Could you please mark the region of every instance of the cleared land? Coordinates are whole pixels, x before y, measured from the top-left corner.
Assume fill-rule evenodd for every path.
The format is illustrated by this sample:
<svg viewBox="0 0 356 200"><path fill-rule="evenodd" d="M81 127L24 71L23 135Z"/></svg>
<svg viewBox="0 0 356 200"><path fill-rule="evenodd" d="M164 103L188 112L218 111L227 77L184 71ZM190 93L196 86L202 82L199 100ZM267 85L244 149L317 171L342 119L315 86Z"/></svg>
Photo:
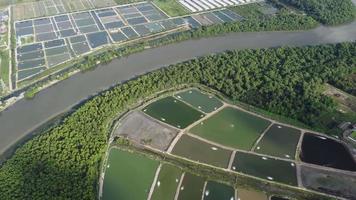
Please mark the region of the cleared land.
<svg viewBox="0 0 356 200"><path fill-rule="evenodd" d="M297 182L296 171L295 163L263 157L251 154L243 153L238 151L235 156L232 167L233 170L254 176L261 178L278 182L291 185L297 186Z"/></svg>
<svg viewBox="0 0 356 200"><path fill-rule="evenodd" d="M294 159L298 142L300 137L301 132L300 131L296 129L283 126L282 125L274 124L274 125L270 127L263 137L259 142L255 150L256 152L269 155L276 156L276 157L289 158Z"/></svg>
<svg viewBox="0 0 356 200"><path fill-rule="evenodd" d="M138 143L141 143L152 147L158 149L162 150L166 150L169 146L171 142L174 138L177 135L178 131L172 128L163 125L151 119L142 113L137 111L134 111L128 115L123 118L120 123L114 131L113 134L116 136L121 136L126 137Z"/></svg>
<svg viewBox="0 0 356 200"><path fill-rule="evenodd" d="M183 180L182 184L180 188L179 197L178 195L178 200L197 200L201 199L204 187L205 180L204 179L204 178L187 173L186 173Z"/></svg>
<svg viewBox="0 0 356 200"><path fill-rule="evenodd" d="M220 148L202 141L193 137L187 135L183 135L174 147L172 153L176 155L181 156L186 158L204 163L210 164L218 167L227 168L230 158L232 152L228 150Z"/></svg>
<svg viewBox="0 0 356 200"><path fill-rule="evenodd" d="M267 195L261 192L260 192L253 190L249 190L241 188L237 188L238 196L239 199L242 200L268 200L268 199Z"/></svg>
<svg viewBox="0 0 356 200"><path fill-rule="evenodd" d="M206 187L204 194L204 200L235 200L235 189L230 186L216 182L212 181L208 181Z"/></svg>
<svg viewBox="0 0 356 200"><path fill-rule="evenodd" d="M250 150L254 143L265 129L267 128L270 122L247 113L231 107L228 107L223 109L216 114L209 118L205 120L191 129L190 132L206 139L234 148L246 150Z"/></svg>
<svg viewBox="0 0 356 200"><path fill-rule="evenodd" d="M162 166L156 183L154 191L152 195L151 200L167 200L174 199L175 195L182 173L182 171L178 168L167 164Z"/></svg>
<svg viewBox="0 0 356 200"><path fill-rule="evenodd" d="M107 166L108 167L105 173L104 185L103 190L103 200L123 199L138 200L146 199L150 189L156 170L158 166L159 162L149 159L140 155L116 149L112 149L109 156Z"/></svg>
<svg viewBox="0 0 356 200"><path fill-rule="evenodd" d="M172 17L176 16L180 16L184 15L189 14L189 11L188 11L180 4L176 1L174 0L153 0L153 3L157 5L159 7L166 13L170 16Z"/></svg>
<svg viewBox="0 0 356 200"><path fill-rule="evenodd" d="M152 103L143 109L144 112L154 118L178 128L186 128L187 126L205 116L204 114L194 109L182 102L178 100L173 97L167 97L162 99L161 99Z"/></svg>
<svg viewBox="0 0 356 200"><path fill-rule="evenodd" d="M351 176L343 174L338 172L327 170L316 169L311 167L302 165L301 168L301 177L303 186L309 189L314 190L321 192L325 192L346 198L347 199L356 199L356 175Z"/></svg>
<svg viewBox="0 0 356 200"><path fill-rule="evenodd" d="M205 94L195 89L191 89L191 90L186 91L176 94L175 97L193 106L193 107L206 113L209 113L217 109L223 105L223 103L215 97L211 95Z"/></svg>

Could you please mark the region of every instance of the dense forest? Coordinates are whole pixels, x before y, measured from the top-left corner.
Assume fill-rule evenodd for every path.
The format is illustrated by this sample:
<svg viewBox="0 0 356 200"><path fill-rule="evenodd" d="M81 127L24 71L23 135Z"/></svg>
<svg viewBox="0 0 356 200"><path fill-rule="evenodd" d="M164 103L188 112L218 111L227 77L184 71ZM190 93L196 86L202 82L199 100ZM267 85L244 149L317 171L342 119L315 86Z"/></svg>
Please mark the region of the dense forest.
<svg viewBox="0 0 356 200"><path fill-rule="evenodd" d="M344 23L349 22L354 20L356 11L354 6L351 0L279 0L285 3L296 7L300 9L321 23L331 25L335 25Z"/></svg>
<svg viewBox="0 0 356 200"><path fill-rule="evenodd" d="M355 69L356 43L342 43L342 44L305 47L288 47L265 49L231 51L199 58L164 68L139 77L126 83L117 86L90 99L69 116L65 118L61 124L53 128L25 143L0 169L0 191L1 199L34 199L38 200L47 199L95 199L97 194L96 185L99 175L99 164L104 153L108 136L109 124L114 117L143 98L165 89L174 88L182 84L197 83L216 89L232 99L242 101L281 115L299 120L311 126L323 126L318 123L318 118L322 113L333 111L335 104L331 99L321 94L320 87L324 82L336 82Z"/></svg>

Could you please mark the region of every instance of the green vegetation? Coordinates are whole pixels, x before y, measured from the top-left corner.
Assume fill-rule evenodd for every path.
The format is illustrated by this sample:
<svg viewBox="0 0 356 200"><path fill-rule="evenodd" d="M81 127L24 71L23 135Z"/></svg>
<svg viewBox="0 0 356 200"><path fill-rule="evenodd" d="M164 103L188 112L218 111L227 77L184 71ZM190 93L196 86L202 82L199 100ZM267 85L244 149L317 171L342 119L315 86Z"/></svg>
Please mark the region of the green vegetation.
<svg viewBox="0 0 356 200"><path fill-rule="evenodd" d="M231 8L229 8L245 18L250 20L251 19L260 19L266 17L266 15L262 12L264 8L264 6L260 3L252 3L254 4L249 4L236 6Z"/></svg>
<svg viewBox="0 0 356 200"><path fill-rule="evenodd" d="M355 17L356 10L351 0L280 0L280 1L298 8L314 18L315 19L323 24L334 25L340 24L353 21Z"/></svg>
<svg viewBox="0 0 356 200"><path fill-rule="evenodd" d="M181 180L182 171L178 168L171 165L165 164L166 165L162 165L155 187L154 191L151 198L153 200L165 200L174 199L175 195L179 182L180 178ZM158 186L158 182L160 183Z"/></svg>
<svg viewBox="0 0 356 200"><path fill-rule="evenodd" d="M142 0L113 0L115 1L117 5L130 4L128 3L142 2Z"/></svg>
<svg viewBox="0 0 356 200"><path fill-rule="evenodd" d="M206 187L204 197L203 199L206 200L235 200L235 189L230 186L216 182L210 181L208 181Z"/></svg>
<svg viewBox="0 0 356 200"><path fill-rule="evenodd" d="M294 159L298 142L300 137L300 131L296 129L291 128L276 124L274 124L265 134L258 144L255 150L256 152L260 153L279 157L284 158Z"/></svg>
<svg viewBox="0 0 356 200"><path fill-rule="evenodd" d="M26 99L30 99L34 98L34 97L41 89L41 87L37 87L36 86L32 87L27 90L26 91L24 95Z"/></svg>
<svg viewBox="0 0 356 200"><path fill-rule="evenodd" d="M9 86L9 73L10 69L9 56L9 51L7 50L2 50L4 51L0 51L0 67L1 79L4 81L5 85Z"/></svg>
<svg viewBox="0 0 356 200"><path fill-rule="evenodd" d="M338 80L331 83L333 84L337 87L354 96L356 96L356 69L354 69L353 73L350 74L345 76Z"/></svg>
<svg viewBox="0 0 356 200"><path fill-rule="evenodd" d="M250 150L254 143L268 126L270 122L261 118L252 115L234 108L227 107L202 122L203 123L198 124L191 129L190 132L204 138L214 142L234 148L246 150Z"/></svg>
<svg viewBox="0 0 356 200"><path fill-rule="evenodd" d="M153 0L153 3L156 5L166 13L170 16L172 17L186 15L190 13L182 6L182 5L177 2L179 1L171 0Z"/></svg>
<svg viewBox="0 0 356 200"><path fill-rule="evenodd" d="M175 97L193 106L193 107L206 113L209 113L217 109L223 105L223 103L219 100L216 97L201 93L201 92L195 89L191 89L191 90L186 91L176 94L175 93Z"/></svg>
<svg viewBox="0 0 356 200"><path fill-rule="evenodd" d="M178 100L173 97L166 97L150 104L142 110L145 112L145 113L161 121L169 124L175 127L180 128L186 128L187 126L205 116L204 114L196 110L182 102Z"/></svg>
<svg viewBox="0 0 356 200"><path fill-rule="evenodd" d="M128 152L116 149L111 149L110 154L108 159L107 168L105 174L102 200L125 199L130 199L135 200L146 199L150 190L151 185L155 175L156 170L158 166L158 161L152 160L148 158L141 155Z"/></svg>
<svg viewBox="0 0 356 200"><path fill-rule="evenodd" d="M26 37L21 37L20 43L21 41L21 45L24 45L29 43L33 43L35 41L33 36L30 36Z"/></svg>
<svg viewBox="0 0 356 200"><path fill-rule="evenodd" d="M317 22L310 17L292 13L285 10L281 10L278 14L268 17L258 18L254 18L238 22L219 24L211 25L213 26L202 27L193 32L193 38L197 38L205 36L211 36L229 32L263 31L278 30L282 31L283 30L295 30L308 29L313 28L317 26Z"/></svg>
<svg viewBox="0 0 356 200"><path fill-rule="evenodd" d="M235 158L232 165L232 169L239 172L262 178L263 179L276 181L278 182L296 186L298 185L297 180L296 172L296 168L294 163L265 157L263 157L251 154L240 152L235 154Z"/></svg>
<svg viewBox="0 0 356 200"><path fill-rule="evenodd" d="M227 168L229 163L230 157L232 153L230 150L223 149L219 147L209 144L190 136L186 135L182 135L178 142L174 147L172 153L179 156L203 163L206 163L215 166L223 168Z"/></svg>
<svg viewBox="0 0 356 200"><path fill-rule="evenodd" d="M356 140L356 131L353 131L351 135L352 138Z"/></svg>
<svg viewBox="0 0 356 200"><path fill-rule="evenodd" d="M203 191L204 183L205 182L204 178L190 174L191 173L185 173L185 174L180 190L178 198L178 200L185 200L192 199L190 200L197 199L201 199Z"/></svg>
<svg viewBox="0 0 356 200"><path fill-rule="evenodd" d="M334 104L331 99L321 93L320 86L327 82L337 81L351 72L355 65L354 60L356 49L356 42L348 43L303 47L286 47L266 49L231 51L219 54L204 57L178 64L146 74L128 82L112 88L90 99L62 121L58 126L49 129L41 135L35 137L17 149L14 155L1 166L0 173L0 193L4 199L34 199L38 200L47 199L96 199L97 195L96 185L99 175L100 162L106 150L111 121L119 114L124 112L139 101L143 101L154 94L163 90L179 88L183 85L200 84L210 87L220 92L233 100L245 102L270 112L301 121L318 130L329 130L328 125L320 122L320 118L323 113L336 113ZM221 176L219 170L214 172Z"/></svg>

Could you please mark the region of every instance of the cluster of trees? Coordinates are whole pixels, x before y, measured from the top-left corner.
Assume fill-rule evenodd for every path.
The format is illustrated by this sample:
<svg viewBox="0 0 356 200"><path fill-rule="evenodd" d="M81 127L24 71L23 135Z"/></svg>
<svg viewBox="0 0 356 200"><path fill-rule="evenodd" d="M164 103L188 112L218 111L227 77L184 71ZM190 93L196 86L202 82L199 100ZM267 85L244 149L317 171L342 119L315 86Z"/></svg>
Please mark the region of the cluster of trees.
<svg viewBox="0 0 356 200"><path fill-rule="evenodd" d="M296 7L303 11L314 18L321 23L331 25L335 25L344 23L349 22L354 20L356 11L354 6L351 0L280 0L280 1Z"/></svg>
<svg viewBox="0 0 356 200"><path fill-rule="evenodd" d="M332 82L332 84L341 89L352 95L356 96L356 68L355 68L353 73L338 80Z"/></svg>
<svg viewBox="0 0 356 200"><path fill-rule="evenodd" d="M113 118L143 98L165 89L175 88L183 84L202 84L215 89L235 100L239 100L254 105L272 112L296 119L313 126L322 113L334 109L334 104L331 99L321 94L320 87L324 82L336 82L351 72L355 67L355 61L356 43L342 43L342 44L307 47L288 47L268 49L231 51L199 58L158 70L142 76L123 84L119 85L92 98L63 120L61 124L34 138L23 145L16 152L0 169L0 189L1 199L96 199L97 192L96 185L99 175L99 164L104 153L108 138L109 124Z"/></svg>

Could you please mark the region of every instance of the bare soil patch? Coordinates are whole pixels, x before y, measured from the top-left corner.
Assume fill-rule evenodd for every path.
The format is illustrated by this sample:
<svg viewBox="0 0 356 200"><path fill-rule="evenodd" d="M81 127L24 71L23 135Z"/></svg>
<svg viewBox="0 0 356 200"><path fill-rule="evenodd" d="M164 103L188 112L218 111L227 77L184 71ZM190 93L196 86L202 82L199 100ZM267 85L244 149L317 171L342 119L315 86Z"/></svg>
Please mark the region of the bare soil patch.
<svg viewBox="0 0 356 200"><path fill-rule="evenodd" d="M113 132L114 136L119 136L126 137L131 140L139 143L144 144L163 151L168 149L169 145L177 134L178 134L178 130L171 128L156 121L148 117L144 114L138 111L133 111L127 115L121 120L120 120L118 125Z"/></svg>
<svg viewBox="0 0 356 200"><path fill-rule="evenodd" d="M349 199L356 199L356 175L351 173L345 174L337 171L320 169L303 165L301 168L301 178L303 186L309 189L315 190L321 192L343 197Z"/></svg>

